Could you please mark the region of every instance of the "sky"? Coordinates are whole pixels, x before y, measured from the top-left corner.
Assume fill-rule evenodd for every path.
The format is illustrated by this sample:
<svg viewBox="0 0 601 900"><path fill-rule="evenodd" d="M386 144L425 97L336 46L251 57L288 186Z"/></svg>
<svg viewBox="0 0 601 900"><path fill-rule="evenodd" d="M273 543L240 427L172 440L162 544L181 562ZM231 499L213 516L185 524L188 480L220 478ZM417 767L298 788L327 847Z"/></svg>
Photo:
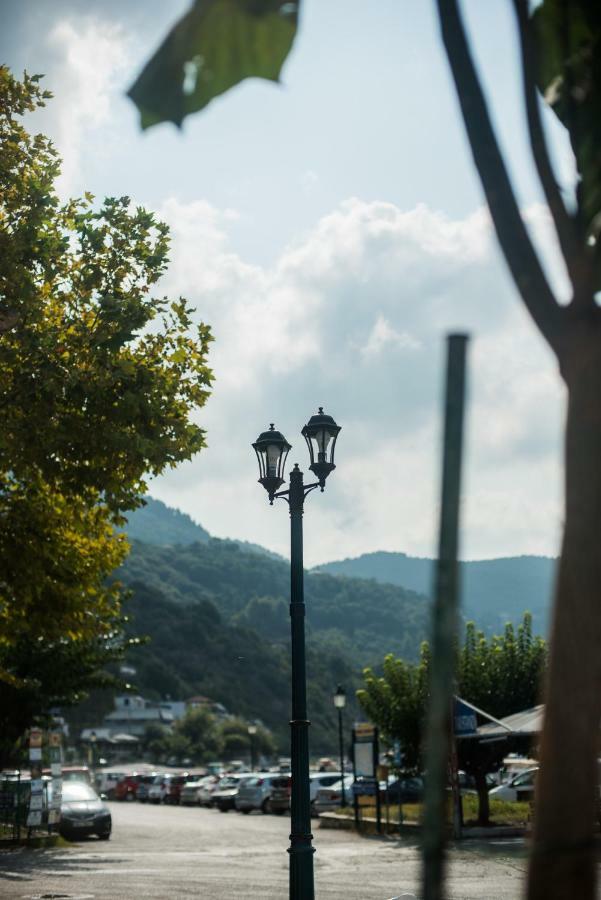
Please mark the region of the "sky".
<svg viewBox="0 0 601 900"><path fill-rule="evenodd" d="M284 503L270 508L258 477L252 441L273 421L293 446L288 460L306 469L309 456L299 431L320 405L342 426L336 453L337 465L324 494L312 493L305 508L305 563L311 565L377 550L436 555L445 337L451 331L469 332L469 382L460 543L463 559L529 554L557 555L561 530L564 393L555 361L521 304L500 255L464 134L437 26L433 0L304 0L298 35L278 85L251 78L187 120L181 132L168 123L140 132L136 109L125 95L143 64L188 5L184 0L95 0L0 0L0 60L16 71L42 72L54 98L28 125L53 137L64 163L57 189L64 198L90 191L98 197L127 195L165 219L172 229L172 266L159 287L161 295L187 297L216 336L210 359L216 378L211 398L193 417L207 432L208 450L151 482L150 494L191 515L214 535L253 541L287 556L290 530ZM515 36L509 0L464 0L463 9L523 214L559 295L568 296L549 217L529 159L518 81ZM574 167L565 134L549 113L546 124L560 182L569 199Z"/></svg>

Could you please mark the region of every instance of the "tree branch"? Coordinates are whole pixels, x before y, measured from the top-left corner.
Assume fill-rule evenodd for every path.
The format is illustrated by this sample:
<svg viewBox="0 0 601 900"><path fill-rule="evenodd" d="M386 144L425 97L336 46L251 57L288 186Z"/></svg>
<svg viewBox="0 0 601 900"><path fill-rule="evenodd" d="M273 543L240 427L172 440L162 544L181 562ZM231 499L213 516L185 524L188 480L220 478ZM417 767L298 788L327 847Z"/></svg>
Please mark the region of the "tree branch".
<svg viewBox="0 0 601 900"><path fill-rule="evenodd" d="M498 238L507 263L523 301L539 329L554 350L558 354L564 311L557 302L547 280L519 211L507 170L496 139L483 93L468 46L456 0L437 0L442 36L454 80L465 125L476 167L479 174Z"/></svg>
<svg viewBox="0 0 601 900"><path fill-rule="evenodd" d="M513 0L519 31L523 81L523 89L531 149L538 174L554 224L566 266L574 291L574 298L588 294L591 302L594 302L589 289L590 279L590 260L585 248L580 243L575 222L566 209L556 181L549 157L541 120L535 75L536 63L536 48L533 40L527 0Z"/></svg>

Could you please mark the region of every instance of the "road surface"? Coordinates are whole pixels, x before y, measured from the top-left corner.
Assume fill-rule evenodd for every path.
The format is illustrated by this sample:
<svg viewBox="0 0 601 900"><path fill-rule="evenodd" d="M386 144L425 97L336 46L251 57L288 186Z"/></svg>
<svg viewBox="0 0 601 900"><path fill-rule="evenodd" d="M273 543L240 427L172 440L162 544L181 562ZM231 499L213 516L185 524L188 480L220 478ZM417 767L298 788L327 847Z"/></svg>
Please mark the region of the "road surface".
<svg viewBox="0 0 601 900"><path fill-rule="evenodd" d="M176 900L193 897L206 900L284 900L288 897L288 847L289 817L256 814L244 815L190 807L160 807L129 803L110 803L114 831L109 843L90 838L64 847L45 850L14 849L0 852L0 898L10 900L49 898L76 900ZM351 832L320 829L314 821L316 900L385 900L409 890L419 896L419 851L413 840L386 838L360 838ZM487 846L471 844L452 851L447 897L451 900L519 900L524 863L522 843L508 840Z"/></svg>

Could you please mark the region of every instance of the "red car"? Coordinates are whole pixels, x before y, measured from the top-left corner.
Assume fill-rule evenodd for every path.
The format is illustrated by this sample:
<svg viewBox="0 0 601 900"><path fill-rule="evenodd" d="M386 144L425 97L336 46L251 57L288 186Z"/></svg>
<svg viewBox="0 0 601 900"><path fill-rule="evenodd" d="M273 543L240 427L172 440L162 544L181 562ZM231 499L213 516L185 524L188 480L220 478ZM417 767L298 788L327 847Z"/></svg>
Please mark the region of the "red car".
<svg viewBox="0 0 601 900"><path fill-rule="evenodd" d="M171 775L166 782L166 791L164 799L164 802L168 804L179 805L180 803L182 787L188 781L190 776L188 773L182 775Z"/></svg>
<svg viewBox="0 0 601 900"><path fill-rule="evenodd" d="M134 801L137 797L137 791L142 777L138 774L133 774L131 775L127 775L118 782L115 788L115 799L121 801Z"/></svg>

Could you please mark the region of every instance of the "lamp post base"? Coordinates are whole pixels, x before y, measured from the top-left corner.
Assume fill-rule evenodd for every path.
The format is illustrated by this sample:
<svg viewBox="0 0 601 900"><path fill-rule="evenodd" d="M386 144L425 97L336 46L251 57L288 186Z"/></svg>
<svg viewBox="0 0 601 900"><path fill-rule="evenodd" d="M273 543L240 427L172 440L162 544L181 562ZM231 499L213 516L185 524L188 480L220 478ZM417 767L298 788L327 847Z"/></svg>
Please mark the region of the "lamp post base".
<svg viewBox="0 0 601 900"><path fill-rule="evenodd" d="M312 834L306 835L289 835L292 845L287 851L290 855L290 868L289 897L295 900L314 900L314 881L313 856L315 849L311 846Z"/></svg>

